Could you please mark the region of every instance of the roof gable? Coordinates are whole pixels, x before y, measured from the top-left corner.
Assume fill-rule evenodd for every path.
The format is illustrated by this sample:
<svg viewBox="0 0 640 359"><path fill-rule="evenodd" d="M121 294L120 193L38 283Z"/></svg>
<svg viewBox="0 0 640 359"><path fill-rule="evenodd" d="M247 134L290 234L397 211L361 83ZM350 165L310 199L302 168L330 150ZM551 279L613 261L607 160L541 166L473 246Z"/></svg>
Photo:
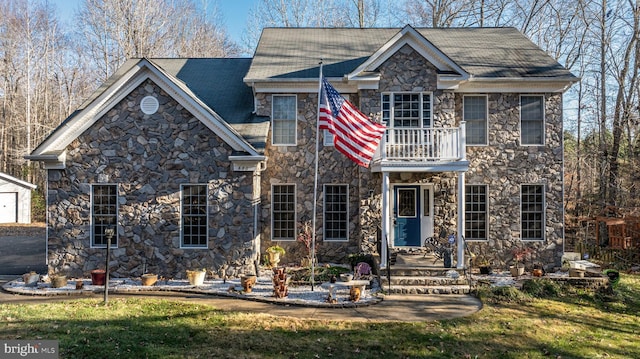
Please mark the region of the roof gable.
<svg viewBox="0 0 640 359"><path fill-rule="evenodd" d="M37 186L28 182L24 181L21 180L17 178L2 172L0 172L0 181L8 182L29 189L33 189L37 188Z"/></svg>
<svg viewBox="0 0 640 359"><path fill-rule="evenodd" d="M353 79L364 73L376 71L379 66L386 61L404 46L408 45L432 64L442 73L453 73L457 75L462 79L467 79L469 74L438 48L412 27L407 25L378 49L374 54L347 75L347 79Z"/></svg>
<svg viewBox="0 0 640 359"><path fill-rule="evenodd" d="M217 112L212 109L211 105L218 105L230 121L250 133L252 129L247 130L244 126L253 121L263 128L254 138L259 146L261 137L266 137L269 122L251 115L252 105L251 89L242 83L242 73L249 65L251 59L207 59L211 61L218 60L226 60L221 63L207 63L200 61L206 59L137 59L128 61L77 110L50 134L27 158L55 162L64 162L64 150L70 143L90 127L116 104L147 79L155 83L218 135L236 151L253 155L260 155L259 151L253 146ZM235 81L228 79L233 73L236 77ZM227 92L222 94L219 87L224 87ZM213 86L214 77L219 86ZM248 93L248 104L245 98ZM207 88L216 90L207 91Z"/></svg>

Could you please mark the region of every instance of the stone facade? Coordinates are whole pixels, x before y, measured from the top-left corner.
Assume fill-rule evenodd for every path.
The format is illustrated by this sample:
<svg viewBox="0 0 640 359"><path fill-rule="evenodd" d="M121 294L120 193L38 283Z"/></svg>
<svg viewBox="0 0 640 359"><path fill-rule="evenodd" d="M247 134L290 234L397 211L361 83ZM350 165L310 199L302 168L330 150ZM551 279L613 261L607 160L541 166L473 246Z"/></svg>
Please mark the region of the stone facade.
<svg viewBox="0 0 640 359"><path fill-rule="evenodd" d="M261 222L262 254L271 244L271 206L272 184L296 184L296 221L300 224L312 220L315 166L315 148L317 105L318 98L317 94L297 94L298 126L297 146L273 146L269 137L265 153L268 159L267 169L262 173ZM348 253L358 252L360 244L359 203L353 200L359 198L362 188L367 188L366 183L372 174L360 168L330 146L322 146L319 153L318 194L318 204L323 196L323 184L348 184L350 201L349 206L349 241L323 241L321 228L323 219L321 205L317 207L316 229L317 242L320 243L318 250L319 261L330 260L343 261ZM277 241L287 252L283 259L283 263L300 261L306 254L303 245L295 241ZM271 117L272 94L258 94L258 115Z"/></svg>
<svg viewBox="0 0 640 359"><path fill-rule="evenodd" d="M118 246L112 249L110 269L115 277L139 276L145 271L173 278L184 278L186 269L207 268L217 275L233 277L245 272L253 272L253 233L246 228L253 228L253 209L252 205L253 179L251 173L234 172L228 158L233 150L202 123L152 82L148 80L117 104L67 147L67 161L65 170L49 170L48 187L48 254L50 271L64 273L71 276L86 276L91 269L104 268L106 249L91 247L91 185L96 184L116 184L118 189ZM180 212L181 184L206 184L208 189L208 245L205 249L181 248ZM152 115L145 115L140 110L140 100L147 95L155 96L160 104L158 112Z"/></svg>
<svg viewBox="0 0 640 359"><path fill-rule="evenodd" d="M544 263L548 266L559 265L562 252L563 233L562 96L554 93L540 94L545 96L545 146L520 146L519 93L488 94L489 145L483 146L467 146L467 157L471 165L464 183L475 185L487 185L489 190L489 240L468 243L471 251L482 255L496 267L507 267L512 261L512 248L526 246L537 249L528 261ZM381 224L381 174L359 168L331 147L323 147L320 151L317 240L321 242L320 260L344 261L346 254L359 251L375 252L378 229ZM272 184L296 184L297 222L311 219L313 196L315 123L317 114L317 94L297 94L298 113L297 146L267 146L268 168L262 176L262 227L263 249L270 245L270 196ZM379 90L363 90L356 94L349 94L350 101L358 106L363 113L377 115L381 110L381 92L432 92L433 127L446 127L459 126L462 119L463 94L437 89L437 69L409 46L404 46L377 69L380 75ZM455 229L458 214L457 201L457 173L451 172L433 173L390 173L390 183L433 184L434 202L434 227ZM350 184L350 227L349 242L335 243L322 242L322 186L326 183ZM520 187L524 184L543 184L545 189L545 241L520 241ZM272 94L259 93L257 97L259 115L270 116ZM297 243L281 243L294 251L288 259L295 262Z"/></svg>
<svg viewBox="0 0 640 359"><path fill-rule="evenodd" d="M265 148L266 166L254 172L235 172L228 156L233 154L233 148L149 79L111 108L67 147L66 169L48 171L48 251L50 271L76 276L86 275L92 269L104 267L105 249L91 247L91 190L93 184L115 184L118 190L118 246L112 250L111 271L118 277L138 276L145 271L182 279L186 269L207 268L215 275L233 277L253 271L257 243L262 254L271 245L272 185L295 184L296 222L300 225L312 219L314 197L315 148L318 93L295 93L297 106L297 136L295 146L273 146L270 133ZM471 251L490 260L495 268L507 266L512 260L511 248L527 246L536 248L528 263L540 262L550 266L559 265L562 253L563 233L562 95L555 93L533 94L545 97L545 145L524 147L520 143L520 93L488 93L488 146L467 146L468 169L464 183L471 185L486 185L489 191L488 240L467 242ZM375 253L381 225L382 174L357 166L331 146L321 145L319 156L317 224L318 259L322 262L346 262L348 254L360 252ZM462 120L463 93L438 89L438 69L406 44L377 68L380 78L378 89L349 94L349 99L365 113L380 117L382 92L431 92L433 128L459 127ZM399 172L389 174L390 184L430 184L433 191L433 229L455 229L460 209L457 205L458 174L454 172ZM206 184L208 189L208 248L197 249L181 247L181 184ZM524 242L520 240L520 189L523 184L543 184L545 191L545 240ZM348 185L348 241L325 241L323 237L323 191L326 184ZM302 244L293 240L277 242L288 250L281 263L298 263L306 254ZM257 91L255 95L255 115L271 117L273 94ZM140 99L149 95L155 96L161 105L157 113L147 116L139 110Z"/></svg>

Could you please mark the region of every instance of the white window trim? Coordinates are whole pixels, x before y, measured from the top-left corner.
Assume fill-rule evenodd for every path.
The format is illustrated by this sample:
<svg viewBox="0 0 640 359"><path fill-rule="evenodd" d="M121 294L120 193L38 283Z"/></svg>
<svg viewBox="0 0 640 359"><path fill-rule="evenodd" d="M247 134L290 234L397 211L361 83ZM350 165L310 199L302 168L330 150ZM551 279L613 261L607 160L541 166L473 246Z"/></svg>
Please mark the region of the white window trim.
<svg viewBox="0 0 640 359"><path fill-rule="evenodd" d="M332 183L330 184L324 184L323 187L323 241L334 243L335 242L349 242L349 224L350 196L349 197L350 192L350 188L348 184L340 183ZM326 195L326 186L346 186L346 196L347 194L346 203L346 215L347 219L346 224L346 239L327 239L326 234L326 206L324 206L324 199Z"/></svg>
<svg viewBox="0 0 640 359"><path fill-rule="evenodd" d="M546 207L547 209L546 200L546 193L547 195L546 186L544 183L524 183L520 185L519 199L520 205L520 214L519 218L520 228L520 240L524 242L532 242L536 243L545 241L547 236L546 235ZM526 239L522 238L522 186L542 186L542 239Z"/></svg>
<svg viewBox="0 0 640 359"><path fill-rule="evenodd" d="M526 147L533 146L546 146L546 96L542 94L520 94L519 99L519 124L518 122L520 137L520 146ZM523 144L522 115L522 97L542 97L542 139L541 144Z"/></svg>
<svg viewBox="0 0 640 359"><path fill-rule="evenodd" d="M334 147L334 138L335 136L325 129L324 131L323 129L323 146L328 147Z"/></svg>
<svg viewBox="0 0 640 359"><path fill-rule="evenodd" d="M465 237L465 241L483 243L489 242L490 224L490 200L489 185L485 184L477 183L468 183L464 186L481 186L485 187L486 193L486 214L485 223L486 233L487 239L469 239ZM466 187L465 189L465 195L467 194ZM466 206L466 199L465 204ZM466 213L465 214L466 219Z"/></svg>
<svg viewBox="0 0 640 359"><path fill-rule="evenodd" d="M462 120L469 124L465 117L465 113L464 98L467 97L485 97L485 112L486 110L485 119L486 119L485 124L485 139L484 144L471 144L467 143L466 146L469 147L484 147L489 146L489 100L487 94L467 94L463 96L462 109L463 114L462 115Z"/></svg>
<svg viewBox="0 0 640 359"><path fill-rule="evenodd" d="M296 208L297 210L297 185L294 183L277 183L271 185L271 208L270 213L271 221L270 219L271 228L270 235L271 241L275 241L292 242L296 241L296 230L295 226L297 223L298 214ZM292 239L284 238L274 238L274 230L273 232L274 224L274 190L274 186L290 186L293 185L294 201L294 236Z"/></svg>
<svg viewBox="0 0 640 359"><path fill-rule="evenodd" d="M298 111L297 107L298 103L296 94L273 94L271 100L271 141L271 145L276 147L287 146L297 146L297 133ZM295 97L295 103L294 138L294 143L277 143L279 144L274 143L274 134L275 136L274 127L274 99L277 97Z"/></svg>
<svg viewBox="0 0 640 359"><path fill-rule="evenodd" d="M107 245L95 245L94 230L94 206L94 186L116 186L116 227L114 228L115 232L116 240L116 245L109 248L118 248L119 244L118 228L119 226L119 185L116 183L92 183L90 190L90 248L105 249L107 248Z"/></svg>
<svg viewBox="0 0 640 359"><path fill-rule="evenodd" d="M209 196L209 187L207 183L184 183L180 185L180 219L179 223L180 237L180 249L207 249L209 246ZM206 239L206 243L203 245L194 245L188 246L184 245L184 231L182 218L183 204L184 186L205 186L206 206L206 232L207 230Z"/></svg>
<svg viewBox="0 0 640 359"><path fill-rule="evenodd" d="M434 113L433 92L425 91L418 91L414 92L410 91L390 91L386 92L382 92L380 95L381 115L381 121L386 121L382 116L383 95L389 95L391 99L394 94L420 94L421 96L419 103L420 103L420 111L419 109L420 117L420 128L434 128ZM423 127L424 119L422 115L424 111L423 106L424 101L422 97L426 96L424 95L429 95L430 111L430 115L429 119L430 127ZM394 114L395 102L391 100L390 112L389 117L387 124L388 128L394 128Z"/></svg>

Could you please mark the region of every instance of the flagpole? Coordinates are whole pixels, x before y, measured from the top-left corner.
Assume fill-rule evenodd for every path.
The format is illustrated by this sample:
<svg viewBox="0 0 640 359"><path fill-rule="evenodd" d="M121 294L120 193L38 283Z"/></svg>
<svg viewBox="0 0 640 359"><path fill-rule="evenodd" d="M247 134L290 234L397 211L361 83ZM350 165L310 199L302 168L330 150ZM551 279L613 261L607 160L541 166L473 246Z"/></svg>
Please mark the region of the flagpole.
<svg viewBox="0 0 640 359"><path fill-rule="evenodd" d="M316 230L317 202L318 180L319 145L320 131L319 124L320 108L320 104L322 93L322 78L323 74L322 72L323 62L321 58L319 65L319 73L318 96L318 101L316 123L315 164L314 184L313 199L312 222L312 233L311 256L311 274L310 278L311 286L311 290L314 291L315 276L316 248Z"/></svg>

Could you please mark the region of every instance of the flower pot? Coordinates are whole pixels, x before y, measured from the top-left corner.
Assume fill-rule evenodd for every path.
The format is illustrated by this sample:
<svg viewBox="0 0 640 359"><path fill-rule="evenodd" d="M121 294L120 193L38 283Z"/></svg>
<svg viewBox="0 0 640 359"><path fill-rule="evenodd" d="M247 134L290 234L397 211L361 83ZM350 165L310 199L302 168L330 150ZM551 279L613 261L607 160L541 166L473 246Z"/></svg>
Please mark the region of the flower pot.
<svg viewBox="0 0 640 359"><path fill-rule="evenodd" d="M487 275L492 274L492 268L489 266L479 266L480 274Z"/></svg>
<svg viewBox="0 0 640 359"><path fill-rule="evenodd" d="M145 274L141 276L142 285L145 286L150 286L154 285L157 281L158 277L157 278L157 274Z"/></svg>
<svg viewBox="0 0 640 359"><path fill-rule="evenodd" d="M59 288L63 287L67 285L67 280L66 276L59 275L57 276L53 276L51 279L51 287L54 288Z"/></svg>
<svg viewBox="0 0 640 359"><path fill-rule="evenodd" d="M197 271L188 270L186 271L188 280L190 284L195 286L199 286L203 285L206 274L206 271L196 270Z"/></svg>
<svg viewBox="0 0 640 359"><path fill-rule="evenodd" d="M91 276L92 285L105 285L106 271L101 269L95 269L97 270L93 270L90 272Z"/></svg>
<svg viewBox="0 0 640 359"><path fill-rule="evenodd" d="M512 276L516 277L520 276L524 274L524 266L519 265L517 266L511 266L510 268L510 272Z"/></svg>
<svg viewBox="0 0 640 359"><path fill-rule="evenodd" d="M268 252L269 260L270 265L273 267L277 267L280 261L280 253L278 252Z"/></svg>
<svg viewBox="0 0 640 359"><path fill-rule="evenodd" d="M544 272L542 269L536 268L538 269L533 269L532 271L532 275L536 277L543 277L541 276L545 273Z"/></svg>
<svg viewBox="0 0 640 359"><path fill-rule="evenodd" d="M341 273L340 276L341 281L345 282L349 282L353 279L353 275L351 274L345 273Z"/></svg>
<svg viewBox="0 0 640 359"><path fill-rule="evenodd" d="M258 278L254 275L244 275L242 276L241 277L241 285L246 293L251 293L252 289L255 284Z"/></svg>
<svg viewBox="0 0 640 359"><path fill-rule="evenodd" d="M37 282L39 281L40 277L41 276L37 273L32 271L32 272L24 274L23 276L23 280L25 284L26 287L33 287L37 286Z"/></svg>

